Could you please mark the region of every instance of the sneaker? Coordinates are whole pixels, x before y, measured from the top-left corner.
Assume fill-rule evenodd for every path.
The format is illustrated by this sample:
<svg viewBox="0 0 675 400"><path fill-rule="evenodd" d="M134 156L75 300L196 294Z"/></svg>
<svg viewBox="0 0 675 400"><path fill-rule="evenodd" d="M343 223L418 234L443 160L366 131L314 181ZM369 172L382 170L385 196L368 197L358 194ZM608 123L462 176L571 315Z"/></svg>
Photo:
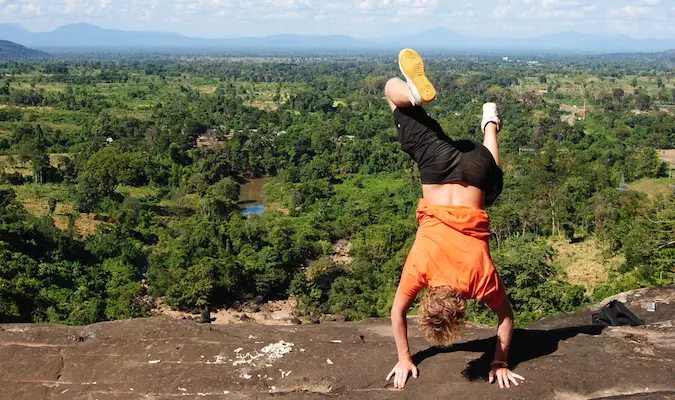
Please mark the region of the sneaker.
<svg viewBox="0 0 675 400"><path fill-rule="evenodd" d="M415 51L411 49L403 49L399 54L399 66L410 88L410 100L413 105L424 105L429 103L435 99L436 95L436 90L433 85L426 76L424 70L424 64L421 56Z"/></svg>
<svg viewBox="0 0 675 400"><path fill-rule="evenodd" d="M496 124L498 133L501 128L501 122L498 111L496 103L485 103L483 107L483 117L481 125L481 129L485 134L485 129L488 123L492 122Z"/></svg>

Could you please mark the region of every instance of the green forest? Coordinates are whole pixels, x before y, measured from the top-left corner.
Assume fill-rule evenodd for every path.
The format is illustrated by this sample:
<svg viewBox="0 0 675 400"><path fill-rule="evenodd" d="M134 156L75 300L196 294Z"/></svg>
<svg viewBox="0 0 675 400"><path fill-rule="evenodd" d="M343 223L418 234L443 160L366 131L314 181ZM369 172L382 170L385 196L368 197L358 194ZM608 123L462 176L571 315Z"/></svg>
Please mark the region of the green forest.
<svg viewBox="0 0 675 400"><path fill-rule="evenodd" d="M83 324L153 315L157 298L177 310L225 307L248 300L299 299L299 315L334 314L349 320L388 316L400 273L418 225L414 215L421 188L418 171L397 142L394 122L382 93L387 79L399 75L394 54L374 57L347 55L288 57L127 57L111 60L80 55L59 61L0 62L0 322ZM427 58L427 69L440 94L428 110L451 138L482 141L479 125L483 102L499 102L504 124L500 140L506 182L501 198L488 210L493 226L492 254L521 326L546 316L573 311L611 295L636 288L672 284L675 280L675 182L660 150L675 149L675 56L666 54L571 57L540 57L510 63L491 56L436 55ZM265 213L243 215L242 187L261 178L270 178L264 188ZM490 323L493 317L481 303L470 304L469 319ZM597 277L587 279L591 266L579 266L579 258L592 258ZM350 244L346 257L336 257L338 242Z"/></svg>

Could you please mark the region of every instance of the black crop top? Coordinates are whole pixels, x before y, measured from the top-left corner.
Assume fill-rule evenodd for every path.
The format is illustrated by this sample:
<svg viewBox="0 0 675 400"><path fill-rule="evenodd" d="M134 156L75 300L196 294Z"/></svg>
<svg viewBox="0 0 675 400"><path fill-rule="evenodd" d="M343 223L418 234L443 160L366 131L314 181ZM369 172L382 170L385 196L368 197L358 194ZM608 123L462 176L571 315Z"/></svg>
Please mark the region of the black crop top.
<svg viewBox="0 0 675 400"><path fill-rule="evenodd" d="M464 140L454 141L446 136L438 123L426 113L422 107L409 107L405 108L397 108L394 113L398 131L398 138L404 151L411 156L418 165L420 173L422 184L441 184L460 181L479 188L484 191L486 207L492 205L501 193L503 186L503 172L497 164L489 150L482 144Z"/></svg>

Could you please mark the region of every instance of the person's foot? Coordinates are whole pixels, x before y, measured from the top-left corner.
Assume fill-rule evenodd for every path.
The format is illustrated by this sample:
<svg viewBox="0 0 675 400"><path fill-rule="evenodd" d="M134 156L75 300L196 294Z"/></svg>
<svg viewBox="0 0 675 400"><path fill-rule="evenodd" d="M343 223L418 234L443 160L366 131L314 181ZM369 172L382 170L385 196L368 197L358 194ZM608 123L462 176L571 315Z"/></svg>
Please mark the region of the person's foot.
<svg viewBox="0 0 675 400"><path fill-rule="evenodd" d="M498 111L496 103L485 103L483 107L483 117L481 125L481 130L485 133L486 126L490 123L494 123L497 128L497 132L499 132L501 128L501 122Z"/></svg>
<svg viewBox="0 0 675 400"><path fill-rule="evenodd" d="M399 54L399 66L410 88L410 100L413 105L424 105L429 103L435 99L436 95L436 90L425 74L424 67L424 63L421 56L415 51L411 49L403 49Z"/></svg>

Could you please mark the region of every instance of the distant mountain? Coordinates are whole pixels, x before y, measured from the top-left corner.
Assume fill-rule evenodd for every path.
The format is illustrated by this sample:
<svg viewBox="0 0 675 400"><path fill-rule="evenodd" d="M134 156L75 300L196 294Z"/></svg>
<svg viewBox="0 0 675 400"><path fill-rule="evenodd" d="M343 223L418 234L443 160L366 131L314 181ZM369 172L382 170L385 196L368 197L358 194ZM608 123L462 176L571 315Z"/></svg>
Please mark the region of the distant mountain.
<svg viewBox="0 0 675 400"><path fill-rule="evenodd" d="M43 59L49 57L49 54L39 51L31 49L10 41L0 40L0 61L6 61Z"/></svg>
<svg viewBox="0 0 675 400"><path fill-rule="evenodd" d="M276 35L264 37L245 37L230 39L204 39L187 37L176 33L129 31L106 29L87 24L75 24L63 26L51 32L31 32L13 24L0 24L0 39L10 40L27 46L48 49L57 47L63 49L88 48L110 48L139 49L146 48L205 49L288 50L343 50L347 51L394 50L403 47L411 47L444 50L486 50L504 52L517 51L588 53L659 52L675 47L675 40L644 39L640 40L624 36L606 36L590 35L571 31L529 38L519 39L496 37L475 37L463 35L444 28L437 28L413 35L365 40L346 36Z"/></svg>
<svg viewBox="0 0 675 400"><path fill-rule="evenodd" d="M0 39L12 40L25 45L41 48L57 47L62 48L79 48L83 47L96 48L189 48L193 49L216 48L289 48L336 49L340 48L351 49L368 47L367 42L352 38L348 36L338 36L277 35L265 37L245 37L233 39L209 39L191 38L175 33L157 32L125 31L106 29L87 24L72 24L63 26L51 32L42 32L36 33L25 31L6 25L0 25Z"/></svg>
<svg viewBox="0 0 675 400"><path fill-rule="evenodd" d="M419 34L397 38L389 43L399 43L422 48L502 51L536 51L586 53L654 52L660 52L675 46L675 39L671 40L646 39L640 40L625 36L602 36L585 34L573 31L552 34L529 38L473 37L465 36L443 28L436 28Z"/></svg>
<svg viewBox="0 0 675 400"><path fill-rule="evenodd" d="M510 41L519 49L531 49L542 50L549 49L584 52L596 52L600 51L606 53L637 52L661 52L675 45L675 39L668 40L650 39L635 39L625 35L615 36L602 36L585 34L573 31L568 31L561 33L546 35L529 39L519 39Z"/></svg>
<svg viewBox="0 0 675 400"><path fill-rule="evenodd" d="M50 32L34 32L24 31L5 25L0 25L0 39L11 40L28 46L44 48L53 47L155 47L163 47L187 45L195 40L173 33L141 32L134 32L104 29L93 25L85 24L72 24L60 27Z"/></svg>
<svg viewBox="0 0 675 400"><path fill-rule="evenodd" d="M213 42L235 46L248 47L246 46L263 47L295 47L324 48L333 49L342 48L347 49L352 48L379 47L378 44L357 39L344 35L299 35L281 34L271 36L256 38L251 37L222 40L213 40Z"/></svg>
<svg viewBox="0 0 675 400"><path fill-rule="evenodd" d="M406 47L447 48L464 48L468 47L481 38L475 38L462 35L450 30L442 28L436 28L416 34L379 40L384 43L399 44L405 43Z"/></svg>
<svg viewBox="0 0 675 400"><path fill-rule="evenodd" d="M6 24L0 24L0 26L5 26L13 28L19 30L23 31L27 31L28 30L21 25L17 23L8 23Z"/></svg>

